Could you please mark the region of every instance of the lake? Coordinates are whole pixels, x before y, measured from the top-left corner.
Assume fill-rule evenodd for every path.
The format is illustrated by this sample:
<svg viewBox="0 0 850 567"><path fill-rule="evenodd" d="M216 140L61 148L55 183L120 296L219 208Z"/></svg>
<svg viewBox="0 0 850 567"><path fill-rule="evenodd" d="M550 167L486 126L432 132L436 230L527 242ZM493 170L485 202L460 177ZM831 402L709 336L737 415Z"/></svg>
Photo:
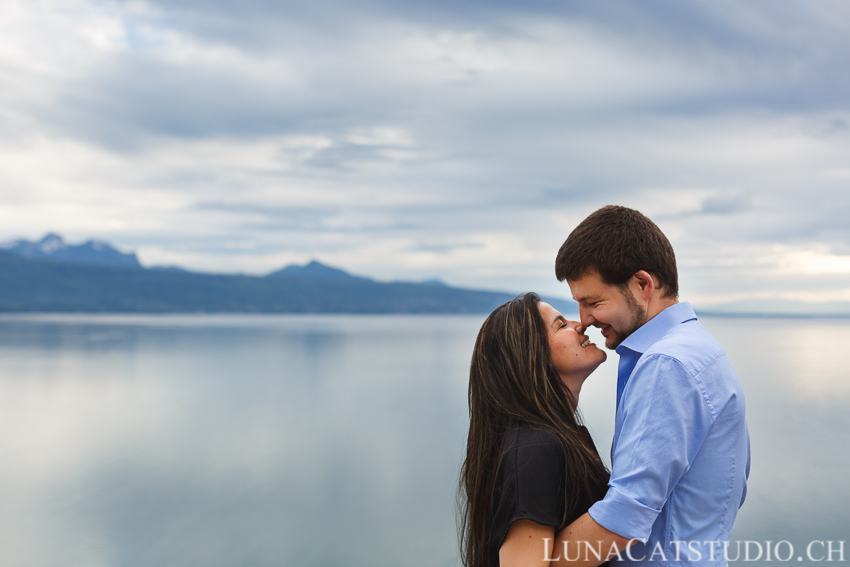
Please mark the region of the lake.
<svg viewBox="0 0 850 567"><path fill-rule="evenodd" d="M466 390L471 349L483 316L185 315L3 315L0 324L0 566L292 566L309 567L456 566L455 491L467 427ZM850 377L840 358L850 340L850 320L699 318L726 349L741 378L747 399L753 461L748 498L738 517L732 540L788 541L795 546L794 564L811 540L850 540ZM616 354L609 352L609 360L586 382L579 406L606 462L613 429Z"/></svg>

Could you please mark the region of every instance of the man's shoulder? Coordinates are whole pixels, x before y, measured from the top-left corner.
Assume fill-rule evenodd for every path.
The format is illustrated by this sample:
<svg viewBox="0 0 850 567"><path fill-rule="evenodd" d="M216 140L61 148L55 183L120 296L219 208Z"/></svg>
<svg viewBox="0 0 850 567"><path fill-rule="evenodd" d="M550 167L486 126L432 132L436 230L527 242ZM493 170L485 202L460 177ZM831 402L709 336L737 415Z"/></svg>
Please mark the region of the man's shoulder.
<svg viewBox="0 0 850 567"><path fill-rule="evenodd" d="M709 332L696 319L686 321L671 328L661 339L656 342L644 353L643 358L648 360L657 357L665 357L675 359L692 374L697 374L719 358L725 358L726 354L723 348Z"/></svg>
<svg viewBox="0 0 850 567"><path fill-rule="evenodd" d="M743 399L743 394L738 376L724 350L706 329L694 319L675 326L642 355L628 383L633 389L651 391L655 388L661 388L668 392L675 392L670 399L686 399L689 392L698 392L707 405L712 416L716 417L731 399Z"/></svg>

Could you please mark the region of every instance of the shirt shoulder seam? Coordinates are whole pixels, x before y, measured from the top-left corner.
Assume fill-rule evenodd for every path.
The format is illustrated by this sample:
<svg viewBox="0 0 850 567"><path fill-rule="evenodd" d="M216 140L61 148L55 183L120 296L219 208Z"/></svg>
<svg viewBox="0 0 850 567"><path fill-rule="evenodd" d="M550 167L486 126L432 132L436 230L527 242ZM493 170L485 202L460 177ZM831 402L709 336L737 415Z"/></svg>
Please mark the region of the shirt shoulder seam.
<svg viewBox="0 0 850 567"><path fill-rule="evenodd" d="M709 397L702 380L700 376L710 366L719 359L727 355L722 351L705 363L699 371L694 370L687 364L676 356L660 352L644 354L641 358L633 371L633 375L641 367L645 365L643 361L644 357L658 359L663 358L675 362L692 378L699 388L700 394L703 401L709 409L713 422L717 417L717 412Z"/></svg>

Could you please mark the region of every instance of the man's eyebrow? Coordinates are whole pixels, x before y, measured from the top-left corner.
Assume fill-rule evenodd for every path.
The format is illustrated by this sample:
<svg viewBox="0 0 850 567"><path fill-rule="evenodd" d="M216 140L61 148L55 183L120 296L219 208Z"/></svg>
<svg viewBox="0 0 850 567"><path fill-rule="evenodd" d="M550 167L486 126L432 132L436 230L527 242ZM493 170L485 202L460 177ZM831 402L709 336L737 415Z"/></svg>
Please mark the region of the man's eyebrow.
<svg viewBox="0 0 850 567"><path fill-rule="evenodd" d="M598 296L593 295L589 295L579 298L574 298L575 301L580 303L583 302L593 301L598 299Z"/></svg>

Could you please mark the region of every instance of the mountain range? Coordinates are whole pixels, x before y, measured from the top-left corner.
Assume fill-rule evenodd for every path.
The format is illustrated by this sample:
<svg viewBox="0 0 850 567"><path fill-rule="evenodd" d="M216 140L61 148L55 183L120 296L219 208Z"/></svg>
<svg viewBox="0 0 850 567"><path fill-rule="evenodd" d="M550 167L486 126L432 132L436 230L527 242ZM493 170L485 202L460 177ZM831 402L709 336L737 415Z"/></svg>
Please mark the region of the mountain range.
<svg viewBox="0 0 850 567"><path fill-rule="evenodd" d="M437 280L422 282L380 282L313 261L305 265L290 265L264 276L206 274L187 271L179 268L143 267L134 253L122 253L106 242L92 241L70 246L57 234L49 234L37 242L18 240L0 245L0 312L161 312L322 313L487 313L515 296L511 293L474 290L451 287ZM546 299L561 311L572 312L576 309L567 300Z"/></svg>
<svg viewBox="0 0 850 567"><path fill-rule="evenodd" d="M123 253L117 250L107 243L91 240L79 245L69 245L58 235L50 233L37 242L18 240L0 244L0 250L27 259L40 261L61 262L118 267L143 269L134 253Z"/></svg>

